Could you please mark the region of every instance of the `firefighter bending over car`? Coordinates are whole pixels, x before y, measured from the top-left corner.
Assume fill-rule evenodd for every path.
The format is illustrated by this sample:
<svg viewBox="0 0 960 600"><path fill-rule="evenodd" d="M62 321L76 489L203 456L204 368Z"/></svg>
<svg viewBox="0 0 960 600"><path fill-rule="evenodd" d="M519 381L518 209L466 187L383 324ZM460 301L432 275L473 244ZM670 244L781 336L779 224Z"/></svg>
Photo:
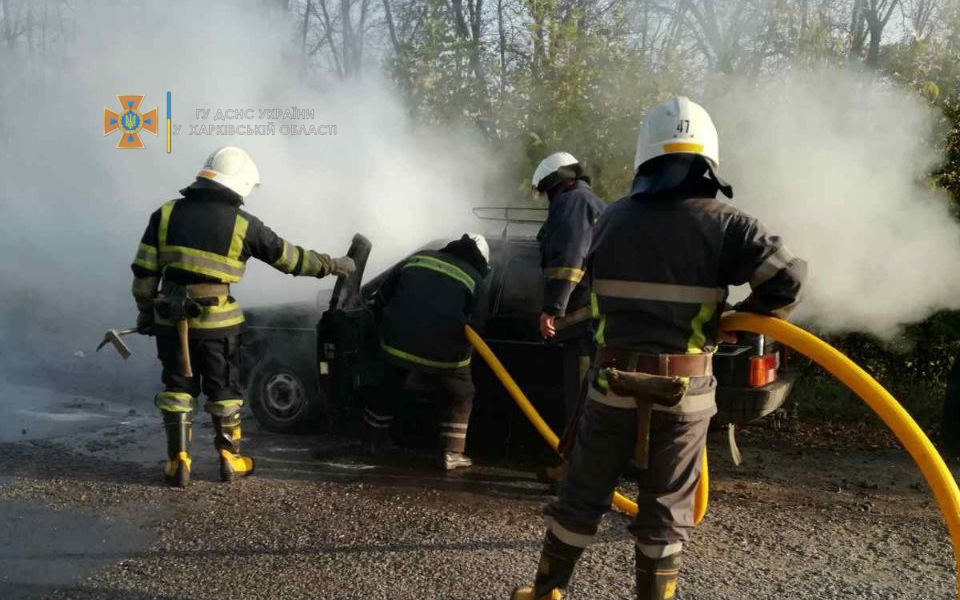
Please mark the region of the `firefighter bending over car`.
<svg viewBox="0 0 960 600"><path fill-rule="evenodd" d="M609 510L615 485L632 459L639 465L637 515L629 528L635 538L636 592L639 600L674 598L683 545L694 526L694 500L710 417L716 413L712 354L720 336L719 321L730 285L750 284L752 294L734 309L785 318L797 303L807 264L789 253L777 236L767 234L757 220L715 199L718 191L732 199L732 187L718 176L719 157L717 132L706 110L686 98L677 96L652 110L641 127L634 164L635 176L629 195L608 207L596 226L587 263L596 314L598 349L560 498L544 507L548 528L533 586L516 589L512 600L557 599L570 580L579 557L595 535L603 515Z"/></svg>
<svg viewBox="0 0 960 600"><path fill-rule="evenodd" d="M441 401L437 466L446 471L471 466L472 460L464 454L469 420L475 391L470 370L471 347L465 335L465 325L469 322L483 281L489 269L489 249L485 238L476 234L465 234L438 251L421 251L402 263L387 277L375 298L376 306L382 310L380 341L386 363L384 378L365 410L365 420L368 432L368 450L372 453L382 452L391 445L389 432L397 399L411 373L421 374L434 381L440 389Z"/></svg>
<svg viewBox="0 0 960 600"><path fill-rule="evenodd" d="M211 153L193 183L180 192L184 197L166 203L152 214L132 266L134 275L133 292L139 312L137 327L141 332L156 334L164 388L154 400L162 413L167 440L167 460L163 472L166 483L184 488L189 482L191 461L187 447L192 435L190 414L201 391L206 396L205 409L212 417L215 432L214 445L219 455L221 480L230 481L253 473L254 459L240 455L240 413L243 403L240 363L239 329L245 318L229 287L241 280L247 259L256 258L289 275L316 277L351 274L355 268L351 258L333 258L295 245L279 237L262 222L239 207L260 181L258 170L250 156L238 147L223 147Z"/></svg>
<svg viewBox="0 0 960 600"><path fill-rule="evenodd" d="M583 380L589 367L594 350L592 338L589 292L584 276L586 257L591 244L593 228L605 205L593 192L578 160L568 152L557 152L545 158L537 167L532 178L534 194L545 195L548 201L548 217L537 236L545 280L540 328L543 338L563 343L564 379L564 418L568 423L575 414ZM561 478L563 470L561 466L546 470L547 478L555 480Z"/></svg>

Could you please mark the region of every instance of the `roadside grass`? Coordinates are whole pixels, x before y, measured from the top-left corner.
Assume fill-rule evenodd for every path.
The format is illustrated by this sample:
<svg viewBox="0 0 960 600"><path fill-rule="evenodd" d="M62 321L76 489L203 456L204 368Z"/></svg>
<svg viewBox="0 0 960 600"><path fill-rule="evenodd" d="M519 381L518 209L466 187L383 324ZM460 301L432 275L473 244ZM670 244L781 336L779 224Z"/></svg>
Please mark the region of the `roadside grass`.
<svg viewBox="0 0 960 600"><path fill-rule="evenodd" d="M817 366L801 375L790 394L791 412L803 422L816 423L851 423L866 424L880 428L886 427L865 402L844 385ZM886 381L881 383L929 435L939 434L941 411L945 395L945 385L941 383L926 384L906 381Z"/></svg>

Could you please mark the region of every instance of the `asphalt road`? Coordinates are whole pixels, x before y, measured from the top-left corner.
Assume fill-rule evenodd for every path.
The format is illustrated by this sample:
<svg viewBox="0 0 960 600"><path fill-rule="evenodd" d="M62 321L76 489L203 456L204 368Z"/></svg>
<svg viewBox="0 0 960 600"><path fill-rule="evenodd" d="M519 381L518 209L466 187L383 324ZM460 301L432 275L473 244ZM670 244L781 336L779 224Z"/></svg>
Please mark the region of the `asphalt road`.
<svg viewBox="0 0 960 600"><path fill-rule="evenodd" d="M548 492L527 470L494 461L451 476L434 471L427 456L407 452L375 463L358 455L350 439L327 436L283 436L263 432L247 421L248 451L258 459L257 476L228 486L218 482L209 426L201 422L194 433L194 483L185 491L160 486L163 434L147 393L116 382L78 383L69 366L60 365L45 377L37 371L3 379L0 397L0 599L345 599L362 598L478 600L507 598L513 586L531 581L544 528L538 514ZM710 440L713 481L709 514L686 549L678 599L851 598L955 598L954 559L943 522L915 467L902 450L829 440L812 448L801 435L747 430L740 440L746 461L739 469L730 465L723 435ZM595 544L586 552L569 593L569 598L631 598L633 550L624 515L610 513Z"/></svg>

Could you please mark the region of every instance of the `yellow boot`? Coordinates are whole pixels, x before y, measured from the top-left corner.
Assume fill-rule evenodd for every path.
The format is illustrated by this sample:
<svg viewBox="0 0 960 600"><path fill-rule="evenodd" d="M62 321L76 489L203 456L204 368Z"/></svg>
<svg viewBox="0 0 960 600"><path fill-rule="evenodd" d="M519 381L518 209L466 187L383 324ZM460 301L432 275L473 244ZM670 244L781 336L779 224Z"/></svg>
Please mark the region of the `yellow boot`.
<svg viewBox="0 0 960 600"><path fill-rule="evenodd" d="M540 560L533 586L524 586L516 588L512 593L511 600L562 600L561 590L566 588L572 576L576 564L585 549L579 547L571 546L562 542L552 532L546 532Z"/></svg>
<svg viewBox="0 0 960 600"><path fill-rule="evenodd" d="M163 418L167 441L167 453L168 459L164 467L163 474L165 483L170 486L184 488L189 484L191 463L188 452L188 446L191 435L191 423L189 419L189 413L181 412L176 413L170 412L163 412Z"/></svg>
<svg viewBox="0 0 960 600"><path fill-rule="evenodd" d="M512 594L511 600L562 600L562 594L559 590L555 588L539 598L535 597L534 586L523 586L515 589Z"/></svg>
<svg viewBox="0 0 960 600"><path fill-rule="evenodd" d="M213 421L215 432L215 445L218 450L220 462L220 474L222 482L230 482L251 475L254 471L254 459L239 454L241 437L240 420L240 414L237 412L230 416L224 417L213 415Z"/></svg>

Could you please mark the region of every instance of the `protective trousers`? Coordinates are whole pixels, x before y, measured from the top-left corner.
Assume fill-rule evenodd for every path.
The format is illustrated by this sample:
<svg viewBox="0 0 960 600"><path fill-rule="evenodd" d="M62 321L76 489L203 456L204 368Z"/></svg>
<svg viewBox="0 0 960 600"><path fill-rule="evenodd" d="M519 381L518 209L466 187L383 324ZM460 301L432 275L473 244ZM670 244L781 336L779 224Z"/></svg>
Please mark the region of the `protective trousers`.
<svg viewBox="0 0 960 600"><path fill-rule="evenodd" d="M563 342L564 402L564 420L567 425L572 421L576 412L581 396L582 383L588 372L595 350L591 335L587 335Z"/></svg>
<svg viewBox="0 0 960 600"><path fill-rule="evenodd" d="M638 479L637 514L629 529L638 542L637 573L638 592L660 589L669 599L675 586L676 568L666 568L679 562L679 552L694 526L694 496L701 474L701 454L704 450L709 418L686 421L654 411L651 425L649 467L640 471ZM568 473L557 500L547 505L544 510L549 532L562 543L576 548L585 548L595 536L602 517L610 508L614 489L634 454L636 438L636 409L609 406L589 398L585 404L570 459ZM673 583L649 581L659 575L672 575ZM659 564L675 554L667 566ZM655 598L659 596L638 595L638 598ZM650 555L656 558L645 562Z"/></svg>
<svg viewBox="0 0 960 600"><path fill-rule="evenodd" d="M162 364L162 381L165 389L158 393L155 400L157 407L164 412L191 412L194 400L201 392L206 396L205 411L215 416L229 416L240 411L243 404L243 391L240 372L240 349L239 336L221 338L190 340L189 345L193 378L187 378L181 373L179 340L175 337L156 336L158 356Z"/></svg>
<svg viewBox="0 0 960 600"><path fill-rule="evenodd" d="M434 381L439 389L440 417L438 425L439 449L448 452L464 453L468 426L475 390L469 368L462 368L436 373L422 374L426 379ZM365 422L370 436L375 439L386 437L392 422L398 394L402 393L406 381L411 370L391 364L387 364L385 374L379 389L371 398L365 410Z"/></svg>
<svg viewBox="0 0 960 600"><path fill-rule="evenodd" d="M186 378L181 371L179 339L171 337L157 336L158 355L163 366L162 377L165 389L156 395L155 403L163 414L167 438L168 461L164 470L164 477L168 484L184 487L189 483L190 461L187 448L191 437L190 414L193 410L194 400L202 391L206 397L205 411L211 414L215 431L214 445L220 457L220 473L222 481L230 481L251 474L254 467L253 460L239 455L241 435L240 414L243 403L240 376L240 346L238 336L189 341L193 378Z"/></svg>

